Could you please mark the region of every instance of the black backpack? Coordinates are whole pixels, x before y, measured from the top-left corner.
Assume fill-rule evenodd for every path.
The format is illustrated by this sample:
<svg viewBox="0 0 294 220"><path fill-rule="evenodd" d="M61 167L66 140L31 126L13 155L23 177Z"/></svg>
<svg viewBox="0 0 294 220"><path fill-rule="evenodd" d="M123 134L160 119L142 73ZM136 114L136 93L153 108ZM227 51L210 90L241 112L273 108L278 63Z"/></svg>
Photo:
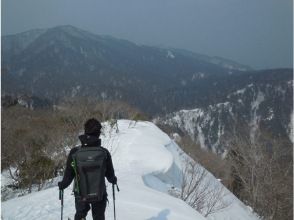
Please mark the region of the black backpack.
<svg viewBox="0 0 294 220"><path fill-rule="evenodd" d="M75 178L74 191L75 195L81 199L81 200L90 202L93 201L101 201L103 198L106 191L105 179L106 165L107 155L107 151L101 147L79 147L77 151L72 156L73 160L72 165L75 172Z"/></svg>

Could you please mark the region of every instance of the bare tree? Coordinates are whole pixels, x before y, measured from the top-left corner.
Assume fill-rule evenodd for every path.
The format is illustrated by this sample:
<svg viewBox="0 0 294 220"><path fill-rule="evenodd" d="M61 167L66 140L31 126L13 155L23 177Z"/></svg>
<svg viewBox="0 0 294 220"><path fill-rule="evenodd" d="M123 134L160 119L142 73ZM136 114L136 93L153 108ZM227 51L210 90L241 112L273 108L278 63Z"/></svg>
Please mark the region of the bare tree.
<svg viewBox="0 0 294 220"><path fill-rule="evenodd" d="M193 208L202 214L206 217L210 214L217 212L229 206L231 204L224 200L225 195L225 190L223 186L219 183L215 183L215 182L207 171L199 164L193 161L190 161L185 164L182 173L181 189L175 189L175 188L170 191L171 194L183 200Z"/></svg>
<svg viewBox="0 0 294 220"><path fill-rule="evenodd" d="M221 179L221 182L227 187L230 181L230 167L228 162L222 159L222 157L207 149L205 149L201 148L200 144L193 141L190 136L183 134L182 134L180 138L178 138L177 142L182 148L185 152L187 154L192 158L199 163L215 176L216 178Z"/></svg>
<svg viewBox="0 0 294 220"><path fill-rule="evenodd" d="M233 180L231 189L240 199L249 205L267 220L292 219L293 217L293 200L293 193L292 189L293 185L293 167L292 147L287 141L264 137L263 138L253 143L249 139L239 138L235 138L231 143L231 148L227 158L231 165L232 174Z"/></svg>

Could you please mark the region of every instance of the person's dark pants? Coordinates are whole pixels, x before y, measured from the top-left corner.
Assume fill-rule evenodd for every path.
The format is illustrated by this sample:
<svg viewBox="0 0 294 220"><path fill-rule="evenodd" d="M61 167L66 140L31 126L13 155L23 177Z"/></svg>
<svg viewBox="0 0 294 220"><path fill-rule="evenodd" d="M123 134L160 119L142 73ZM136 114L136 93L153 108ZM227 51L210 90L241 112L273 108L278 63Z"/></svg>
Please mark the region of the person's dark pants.
<svg viewBox="0 0 294 220"><path fill-rule="evenodd" d="M86 202L82 201L77 198L75 200L75 205L76 209L75 220L80 220L84 218L85 219L89 210L90 210L90 204L92 209L92 214L93 220L105 220L105 212L107 200L106 196L102 201L96 202Z"/></svg>

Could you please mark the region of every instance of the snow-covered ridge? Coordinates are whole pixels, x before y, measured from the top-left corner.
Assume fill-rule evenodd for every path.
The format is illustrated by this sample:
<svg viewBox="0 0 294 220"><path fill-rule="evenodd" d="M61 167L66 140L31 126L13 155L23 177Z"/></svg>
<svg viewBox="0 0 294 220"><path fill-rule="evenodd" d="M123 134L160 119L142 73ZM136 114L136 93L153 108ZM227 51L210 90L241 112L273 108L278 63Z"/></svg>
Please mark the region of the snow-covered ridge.
<svg viewBox="0 0 294 220"><path fill-rule="evenodd" d="M226 198L233 203L221 212L212 214L206 218L182 201L167 194L166 190L172 185L178 186L183 153L180 149L169 137L153 124L149 122L134 122L123 120L118 122L119 133L115 133L115 129L111 129L107 126L104 131L104 136L102 140L103 146L107 147L111 152L116 173L121 191L118 194L116 200L117 215L118 219L139 220L198 220L211 219L209 220L235 219L244 220L257 219L248 208L243 205L236 197L229 193ZM29 219L58 219L60 216L60 204L58 200L58 188L54 187L49 189L11 200L2 203L2 215L4 219L20 219L24 220ZM64 214L65 217L71 217L74 213L74 200L71 194L71 188L65 189ZM110 204L105 215L107 219L113 219L112 206L112 198L109 196ZM211 175L208 176L217 184L221 184ZM110 190L108 195L113 195ZM92 219L90 214L87 219Z"/></svg>

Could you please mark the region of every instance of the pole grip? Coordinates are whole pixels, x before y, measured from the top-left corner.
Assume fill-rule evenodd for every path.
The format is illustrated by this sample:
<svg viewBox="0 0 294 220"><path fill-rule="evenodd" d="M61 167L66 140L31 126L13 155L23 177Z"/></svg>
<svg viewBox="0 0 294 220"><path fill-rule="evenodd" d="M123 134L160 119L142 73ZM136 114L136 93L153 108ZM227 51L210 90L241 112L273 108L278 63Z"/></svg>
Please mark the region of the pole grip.
<svg viewBox="0 0 294 220"><path fill-rule="evenodd" d="M64 194L63 190L59 190L59 200L61 200L61 205L63 205L63 192Z"/></svg>
<svg viewBox="0 0 294 220"><path fill-rule="evenodd" d="M63 220L63 190L59 190L59 200L61 200L61 220Z"/></svg>
<svg viewBox="0 0 294 220"><path fill-rule="evenodd" d="M59 200L62 200L62 190L59 190Z"/></svg>
<svg viewBox="0 0 294 220"><path fill-rule="evenodd" d="M115 191L114 184L112 184L113 197L114 201L115 199Z"/></svg>

